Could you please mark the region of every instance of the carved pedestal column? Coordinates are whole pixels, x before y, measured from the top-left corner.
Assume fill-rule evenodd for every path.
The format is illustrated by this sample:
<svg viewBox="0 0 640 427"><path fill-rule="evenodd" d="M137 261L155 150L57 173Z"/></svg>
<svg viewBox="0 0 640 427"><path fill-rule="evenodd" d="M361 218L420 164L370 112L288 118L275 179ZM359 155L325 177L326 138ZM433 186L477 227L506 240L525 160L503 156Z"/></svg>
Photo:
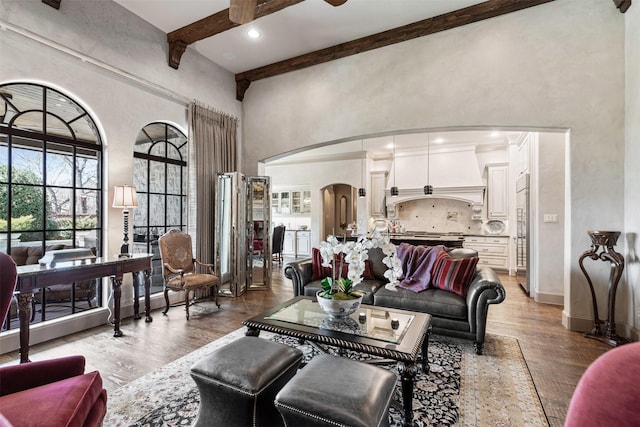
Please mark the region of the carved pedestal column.
<svg viewBox="0 0 640 427"><path fill-rule="evenodd" d="M594 320L594 326L592 330L584 335L590 338L598 339L612 346L616 346L630 342L626 338L618 336L616 332L615 317L615 299L617 287L624 268L624 259L622 255L614 250L614 248L621 233L616 231L601 231L589 230L588 233L592 242L591 249L583 253L579 259L579 265L587 280L590 289L592 300ZM583 260L588 257L594 260L599 259L610 263L609 289L608 296L608 312L606 320L602 322L599 317L596 297L592 281L583 265Z"/></svg>

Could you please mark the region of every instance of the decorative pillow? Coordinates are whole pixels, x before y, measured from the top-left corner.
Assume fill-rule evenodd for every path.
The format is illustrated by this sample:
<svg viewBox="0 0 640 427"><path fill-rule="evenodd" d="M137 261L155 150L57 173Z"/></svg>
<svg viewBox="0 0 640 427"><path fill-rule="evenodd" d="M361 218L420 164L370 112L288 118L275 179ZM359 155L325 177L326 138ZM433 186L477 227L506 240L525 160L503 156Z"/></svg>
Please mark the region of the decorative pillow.
<svg viewBox="0 0 640 427"><path fill-rule="evenodd" d="M437 259L434 264L431 277L433 286L440 289L456 293L465 298L472 279L475 273L478 261L478 257L472 257L453 259L445 250L439 254Z"/></svg>
<svg viewBox="0 0 640 427"><path fill-rule="evenodd" d="M332 268L322 266L322 257L319 248L312 248L312 281L319 280L332 275ZM365 268L363 274L363 280L375 280L371 268L371 264L369 260L365 260ZM342 266L341 277L348 278L348 272L349 264L345 262ZM339 265L342 258L342 254L335 256L336 261L336 265Z"/></svg>
<svg viewBox="0 0 640 427"><path fill-rule="evenodd" d="M322 257L319 248L312 248L312 276L311 280L313 281L322 279L331 275L332 268L326 267L322 266Z"/></svg>

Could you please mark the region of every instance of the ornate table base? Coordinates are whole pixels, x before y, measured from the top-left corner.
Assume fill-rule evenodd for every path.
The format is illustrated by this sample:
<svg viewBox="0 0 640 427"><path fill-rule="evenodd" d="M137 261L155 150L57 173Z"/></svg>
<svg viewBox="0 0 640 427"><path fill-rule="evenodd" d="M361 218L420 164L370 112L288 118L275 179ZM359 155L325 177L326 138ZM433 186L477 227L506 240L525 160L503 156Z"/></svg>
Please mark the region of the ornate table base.
<svg viewBox="0 0 640 427"><path fill-rule="evenodd" d="M620 235L620 232L614 231L601 231L589 230L588 233L592 241L591 249L583 253L579 259L579 265L587 280L590 289L592 300L594 320L594 325L593 329L585 334L586 337L600 340L612 346L616 346L628 343L629 340L616 334L615 313L615 297L618 284L624 268L624 257L619 253L614 250L613 246L615 246ZM597 302L593 285L591 279L583 265L583 260L588 257L594 260L610 261L609 293L608 294L608 311L607 320L601 322L598 312ZM602 246L602 252L598 252Z"/></svg>

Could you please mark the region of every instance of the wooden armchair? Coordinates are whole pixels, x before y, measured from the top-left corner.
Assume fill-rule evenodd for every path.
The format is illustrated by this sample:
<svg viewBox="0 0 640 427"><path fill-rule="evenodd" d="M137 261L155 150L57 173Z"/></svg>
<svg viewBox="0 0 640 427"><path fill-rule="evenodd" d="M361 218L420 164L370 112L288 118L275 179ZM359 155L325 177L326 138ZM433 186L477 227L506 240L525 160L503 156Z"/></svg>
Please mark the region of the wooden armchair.
<svg viewBox="0 0 640 427"><path fill-rule="evenodd" d="M162 262L164 283L164 294L166 305L163 315L167 313L170 307L168 291L185 291L185 299L186 317L189 321L189 301L190 293L195 290L207 290L212 287L214 288L215 303L219 308L218 293L220 282L213 269L214 265L203 263L193 257L191 236L177 229L171 229L157 240ZM209 270L209 273L196 273L196 264Z"/></svg>

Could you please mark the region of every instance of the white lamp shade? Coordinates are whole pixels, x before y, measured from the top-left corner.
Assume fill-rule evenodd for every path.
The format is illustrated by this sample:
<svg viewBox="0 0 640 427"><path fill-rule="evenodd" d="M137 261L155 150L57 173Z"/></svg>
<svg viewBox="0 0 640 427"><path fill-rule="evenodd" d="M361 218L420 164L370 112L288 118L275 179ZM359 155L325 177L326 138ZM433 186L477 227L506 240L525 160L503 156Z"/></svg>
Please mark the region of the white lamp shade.
<svg viewBox="0 0 640 427"><path fill-rule="evenodd" d="M114 192L113 207L126 209L127 208L134 208L138 206L137 193L135 187L124 185L126 186L114 186Z"/></svg>

